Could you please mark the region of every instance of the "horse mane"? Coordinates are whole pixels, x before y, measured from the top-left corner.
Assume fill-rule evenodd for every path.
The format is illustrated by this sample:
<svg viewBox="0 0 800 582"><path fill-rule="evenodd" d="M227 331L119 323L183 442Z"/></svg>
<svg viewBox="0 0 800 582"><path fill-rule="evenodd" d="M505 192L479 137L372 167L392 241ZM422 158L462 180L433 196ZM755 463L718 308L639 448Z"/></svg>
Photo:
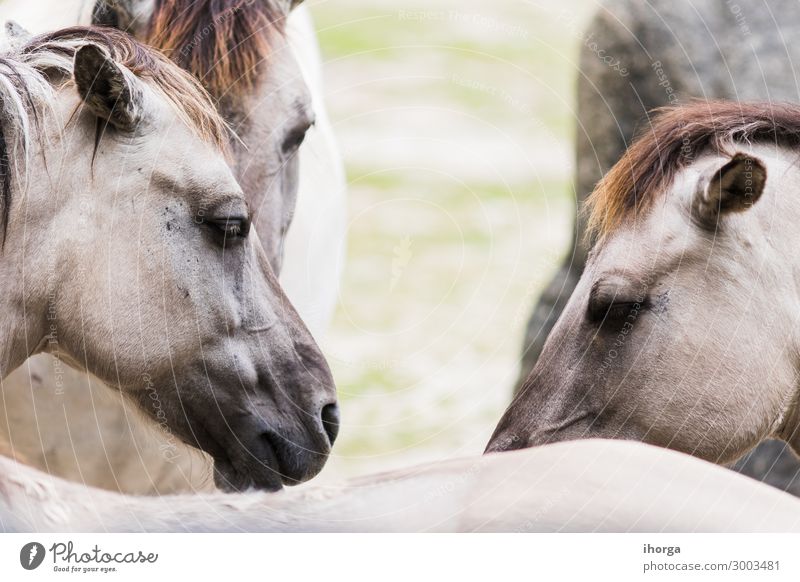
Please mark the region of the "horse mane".
<svg viewBox="0 0 800 582"><path fill-rule="evenodd" d="M95 44L106 50L114 60L138 77L150 81L150 86L160 93L172 106L181 120L196 131L199 137L225 152L229 142L229 131L208 94L194 77L173 64L166 57L138 42L127 34L113 29L77 26L37 36L13 51L0 56L0 182L0 219L3 243L8 223L12 184L22 165L26 168L32 139L39 125L39 111L52 108L55 97L53 84L59 77L71 82L76 50L87 44Z"/></svg>
<svg viewBox="0 0 800 582"><path fill-rule="evenodd" d="M215 99L239 99L253 91L260 79L264 64L271 51L271 41L274 35L284 33L285 13L273 0L155 0L155 9L148 26L146 42L163 52L182 68L187 70L198 78Z"/></svg>
<svg viewBox="0 0 800 582"><path fill-rule="evenodd" d="M732 155L735 143L771 143L783 147L800 147L800 105L789 103L718 101L696 100L682 106L668 107L655 110L656 116L637 136L625 154L599 182L587 201L589 237L601 240L624 222L640 213L648 211L659 197L669 188L678 172L692 163L700 155L708 151L719 154Z"/></svg>
<svg viewBox="0 0 800 582"><path fill-rule="evenodd" d="M107 28L76 26L35 37L21 48L21 58L44 73L49 69L55 69L71 77L74 55L77 49L86 44L95 44L107 50L113 60L125 67L137 77L150 81L152 85L172 106L182 121L195 130L202 139L225 151L229 140L229 131L208 94L192 75L177 67L162 54L139 42L125 32Z"/></svg>

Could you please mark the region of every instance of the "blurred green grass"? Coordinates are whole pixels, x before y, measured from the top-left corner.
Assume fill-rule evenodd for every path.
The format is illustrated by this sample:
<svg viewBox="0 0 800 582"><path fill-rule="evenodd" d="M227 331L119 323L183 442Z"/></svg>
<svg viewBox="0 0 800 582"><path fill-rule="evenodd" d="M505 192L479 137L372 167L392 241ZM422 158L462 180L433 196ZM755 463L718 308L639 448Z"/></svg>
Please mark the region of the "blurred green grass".
<svg viewBox="0 0 800 582"><path fill-rule="evenodd" d="M338 385L343 411L343 428L325 475L339 477L480 452L510 397L525 321L538 295L568 248L574 209L571 179L574 85L580 31L594 4L585 0L568 0L558 5L511 0L500 3L441 0L433 11L426 2L340 0L310 3L324 56L327 102L346 161L349 183L349 246L339 306L332 331L324 343Z"/></svg>

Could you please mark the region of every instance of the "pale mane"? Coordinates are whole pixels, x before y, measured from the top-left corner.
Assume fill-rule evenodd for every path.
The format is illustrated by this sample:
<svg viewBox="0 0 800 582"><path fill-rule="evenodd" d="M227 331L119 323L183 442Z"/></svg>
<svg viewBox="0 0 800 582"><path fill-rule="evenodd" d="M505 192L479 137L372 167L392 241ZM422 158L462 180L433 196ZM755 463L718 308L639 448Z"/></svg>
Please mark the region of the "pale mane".
<svg viewBox="0 0 800 582"><path fill-rule="evenodd" d="M4 242L11 200L12 184L16 178L24 179L31 142L38 133L39 112L49 109L56 98L55 94L54 79L72 79L75 52L84 44L95 44L105 49L113 59L147 82L169 102L183 122L196 131L200 138L225 152L229 140L229 131L207 93L194 77L176 66L160 53L145 46L123 32L93 27L73 27L35 37L25 44L0 57L0 192L0 224Z"/></svg>

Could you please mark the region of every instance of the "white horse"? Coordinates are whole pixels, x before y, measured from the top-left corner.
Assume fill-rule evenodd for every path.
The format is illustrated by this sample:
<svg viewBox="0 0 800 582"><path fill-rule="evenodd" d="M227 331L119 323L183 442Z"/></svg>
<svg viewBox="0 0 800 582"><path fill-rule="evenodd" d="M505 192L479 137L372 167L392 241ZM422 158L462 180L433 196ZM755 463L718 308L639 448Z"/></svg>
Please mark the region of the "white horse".
<svg viewBox="0 0 800 582"><path fill-rule="evenodd" d="M763 484L686 455L633 442L592 440L562 443L522 451L455 460L360 479L338 486L313 486L279 493L209 494L187 496L133 497L89 488L56 478L0 457L0 530L17 532L118 531L411 532L800 532L800 500Z"/></svg>
<svg viewBox="0 0 800 582"><path fill-rule="evenodd" d="M337 301L345 251L346 207L346 180L343 163L325 105L321 56L311 15L306 7L301 4L292 10L286 25L287 39L311 95L315 122L308 130L299 151L300 173L296 210L286 237L283 263L279 279L282 287L313 335L321 340L329 327ZM30 32L36 34L78 24L90 25L96 0L0 0L0 20L17 22ZM144 6L153 2L141 2Z"/></svg>
<svg viewBox="0 0 800 582"><path fill-rule="evenodd" d="M211 469L208 460L173 440L167 440L144 427L119 395L109 391L94 379L42 356L32 359L6 382L5 414L0 415L0 429L29 462L55 474L97 486L137 493L167 492L202 489L210 486ZM291 176L292 166L288 163L275 170L283 179L274 179L246 169L267 167L276 156L272 155L274 135L259 133L258 126L271 128L291 120L292 111L283 106L303 96L305 89L292 80L298 64L311 93L316 121L300 148L300 172L298 210L285 238L267 239L264 246L273 251L273 266L279 269L281 248L286 245L281 282L314 336L324 335L337 295L344 226L344 176L322 101L319 56L309 14L300 6L290 14L286 32L295 57L284 50L273 54L270 71L257 108L255 131L244 131L241 136L254 146L237 156L241 170L238 175L247 193L277 190L277 194L266 199L261 217L282 216L281 208L291 212L297 183ZM38 32L63 25L91 21L95 2L78 0L29 2L6 0L0 4L2 15L16 20ZM154 3L124 0L107 4L124 12L127 27L135 31L137 19L148 18ZM258 234L280 232L282 226L256 220ZM36 393L55 391L55 399L36 399ZM75 423L84 427L80 432L69 429ZM237 120L240 116L235 110L229 119ZM207 27L198 15L198 26Z"/></svg>
<svg viewBox="0 0 800 582"><path fill-rule="evenodd" d="M335 437L335 388L324 357L281 290L259 238L250 228L251 210L223 155L229 144L227 127L198 81L157 52L116 30L78 27L38 36L0 59L0 203L0 380L34 354L45 353L95 375L158 425L167 437L201 449L214 457L216 485L234 490L253 486L272 489L306 480L321 470Z"/></svg>

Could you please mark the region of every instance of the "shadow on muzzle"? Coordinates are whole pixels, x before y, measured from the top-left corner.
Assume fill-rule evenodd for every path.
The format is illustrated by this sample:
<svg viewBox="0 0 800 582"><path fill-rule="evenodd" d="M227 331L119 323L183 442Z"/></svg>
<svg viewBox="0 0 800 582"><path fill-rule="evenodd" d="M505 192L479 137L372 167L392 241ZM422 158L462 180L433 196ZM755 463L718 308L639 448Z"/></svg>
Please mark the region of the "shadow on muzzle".
<svg viewBox="0 0 800 582"><path fill-rule="evenodd" d="M187 443L204 451L213 458L215 485L225 491L241 491L253 488L275 491L283 486L301 483L318 474L326 462L339 431L340 415L336 399L334 382L326 361L314 343L293 346L291 358L271 356L260 360L260 370L251 372L249 380L239 366L218 366L209 378L210 396L206 390L201 397L190 388L180 391L179 399L184 412L182 422L171 423Z"/></svg>
<svg viewBox="0 0 800 582"><path fill-rule="evenodd" d="M207 448L214 459L214 477L217 487L225 491L241 491L252 488L271 490L277 490L286 485L291 486L309 480L320 472L327 460L339 429L339 412L337 403L327 403L314 414L308 413L304 422L271 422L254 413L234 427L230 414L225 418L218 418L219 424L227 428L215 432L224 434Z"/></svg>

